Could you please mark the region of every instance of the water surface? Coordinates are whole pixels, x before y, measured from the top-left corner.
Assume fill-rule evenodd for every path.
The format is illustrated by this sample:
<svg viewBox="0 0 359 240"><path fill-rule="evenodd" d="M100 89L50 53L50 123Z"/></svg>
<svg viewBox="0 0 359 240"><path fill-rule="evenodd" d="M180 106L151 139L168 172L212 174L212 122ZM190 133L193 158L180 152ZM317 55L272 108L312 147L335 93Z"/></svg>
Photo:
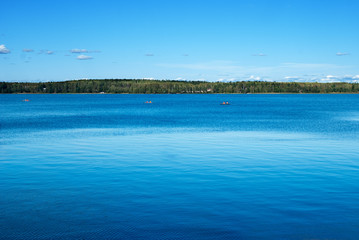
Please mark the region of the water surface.
<svg viewBox="0 0 359 240"><path fill-rule="evenodd" d="M359 229L359 95L184 95L75 95L0 95L0 239L358 239ZM218 104L228 100L232 105L224 106ZM153 104L143 104L150 99ZM22 102L27 97L31 102Z"/></svg>

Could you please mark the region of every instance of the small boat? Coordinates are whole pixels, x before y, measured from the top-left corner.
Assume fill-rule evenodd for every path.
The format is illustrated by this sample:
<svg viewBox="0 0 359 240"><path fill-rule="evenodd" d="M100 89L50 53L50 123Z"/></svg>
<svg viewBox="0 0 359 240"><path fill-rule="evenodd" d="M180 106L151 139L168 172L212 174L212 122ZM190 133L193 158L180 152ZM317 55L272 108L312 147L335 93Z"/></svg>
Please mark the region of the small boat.
<svg viewBox="0 0 359 240"><path fill-rule="evenodd" d="M228 102L224 102L220 103L220 105L230 105L230 103Z"/></svg>
<svg viewBox="0 0 359 240"><path fill-rule="evenodd" d="M25 102L29 102L31 100L27 99L22 100Z"/></svg>
<svg viewBox="0 0 359 240"><path fill-rule="evenodd" d="M148 104L153 102L152 101L147 101L144 103Z"/></svg>

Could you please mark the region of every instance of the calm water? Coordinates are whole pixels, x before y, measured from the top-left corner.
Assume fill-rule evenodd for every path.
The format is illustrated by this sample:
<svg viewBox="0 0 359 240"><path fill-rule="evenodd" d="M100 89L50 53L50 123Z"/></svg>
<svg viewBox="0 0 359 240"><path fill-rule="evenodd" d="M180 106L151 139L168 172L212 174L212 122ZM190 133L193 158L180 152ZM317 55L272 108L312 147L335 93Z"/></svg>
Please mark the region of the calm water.
<svg viewBox="0 0 359 240"><path fill-rule="evenodd" d="M0 95L0 239L359 239L359 95ZM232 102L229 106L218 105L222 101ZM150 99L154 104L143 104ZM23 102L26 97L32 101Z"/></svg>

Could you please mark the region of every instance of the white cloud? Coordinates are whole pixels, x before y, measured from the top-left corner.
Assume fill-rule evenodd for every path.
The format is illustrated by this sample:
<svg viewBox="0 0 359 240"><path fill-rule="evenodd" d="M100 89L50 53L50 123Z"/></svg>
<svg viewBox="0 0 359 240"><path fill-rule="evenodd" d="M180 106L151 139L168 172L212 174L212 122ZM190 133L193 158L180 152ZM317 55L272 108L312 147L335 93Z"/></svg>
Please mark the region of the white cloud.
<svg viewBox="0 0 359 240"><path fill-rule="evenodd" d="M308 80L309 79L303 79L303 82L324 82L329 83L338 82L342 82L355 83L359 82L359 75L349 75L339 76L331 75L327 75L325 76L320 76L314 77Z"/></svg>
<svg viewBox="0 0 359 240"><path fill-rule="evenodd" d="M298 77L297 79L290 77L284 77L285 81L305 82L321 82L325 83L342 82L354 83L359 82L359 75L346 75L342 76L336 75L313 75L307 76L309 75L303 75L303 77Z"/></svg>
<svg viewBox="0 0 359 240"><path fill-rule="evenodd" d="M340 79L340 81L345 82L359 82L359 75L346 75L342 77L338 79Z"/></svg>
<svg viewBox="0 0 359 240"><path fill-rule="evenodd" d="M33 52L35 50L31 49L24 49L21 51L26 52Z"/></svg>
<svg viewBox="0 0 359 240"><path fill-rule="evenodd" d="M220 78L216 80L219 82L233 82L240 81L236 78Z"/></svg>
<svg viewBox="0 0 359 240"><path fill-rule="evenodd" d="M85 55L81 55L77 56L77 59L80 60L88 60L93 59L93 57Z"/></svg>
<svg viewBox="0 0 359 240"><path fill-rule="evenodd" d="M53 51L46 51L46 54L51 55L55 52Z"/></svg>
<svg viewBox="0 0 359 240"><path fill-rule="evenodd" d="M0 54L7 54L11 52L10 50L5 47L5 45L0 45Z"/></svg>
<svg viewBox="0 0 359 240"><path fill-rule="evenodd" d="M338 76L328 75L325 77L320 79L320 82L340 82L340 80Z"/></svg>
<svg viewBox="0 0 359 240"><path fill-rule="evenodd" d="M345 52L340 52L336 53L337 56L341 56L350 55L349 53Z"/></svg>
<svg viewBox="0 0 359 240"><path fill-rule="evenodd" d="M262 78L258 76L251 75L247 80L250 81L258 81L262 80Z"/></svg>
<svg viewBox="0 0 359 240"><path fill-rule="evenodd" d="M69 51L72 53L86 53L90 52L86 49L73 49Z"/></svg>
<svg viewBox="0 0 359 240"><path fill-rule="evenodd" d="M332 81L359 81L359 79L353 79L340 77L336 80L333 76L342 76L343 73L352 73L352 66L331 64L327 63L297 63L289 62L264 66L246 65L242 65L241 63L232 61L212 61L208 62L178 63L167 63L157 64L158 67L171 68L182 70L186 70L187 73L191 72L192 74L199 73L205 74L206 78L210 81L233 81L232 78L237 79L234 81L274 81L311 82ZM193 77L184 76L188 79L193 79ZM329 72L333 74L322 74ZM354 73L351 77L356 76Z"/></svg>

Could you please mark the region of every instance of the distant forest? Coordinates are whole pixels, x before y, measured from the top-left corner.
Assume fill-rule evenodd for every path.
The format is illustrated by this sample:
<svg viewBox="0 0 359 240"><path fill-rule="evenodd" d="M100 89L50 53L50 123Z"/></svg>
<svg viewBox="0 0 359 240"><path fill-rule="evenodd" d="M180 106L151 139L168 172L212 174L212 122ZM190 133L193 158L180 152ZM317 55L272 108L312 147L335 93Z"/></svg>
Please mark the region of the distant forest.
<svg viewBox="0 0 359 240"><path fill-rule="evenodd" d="M204 94L219 93L309 93L359 93L359 83L345 83L341 82L333 83L294 82L272 82L254 81L232 82L215 82L193 81L148 80L112 79L105 79L101 80L78 80L55 82L42 82L38 83L20 82L0 82L0 93L122 93L145 94L178 94L176 93L186 94L190 93L197 94L206 93Z"/></svg>

